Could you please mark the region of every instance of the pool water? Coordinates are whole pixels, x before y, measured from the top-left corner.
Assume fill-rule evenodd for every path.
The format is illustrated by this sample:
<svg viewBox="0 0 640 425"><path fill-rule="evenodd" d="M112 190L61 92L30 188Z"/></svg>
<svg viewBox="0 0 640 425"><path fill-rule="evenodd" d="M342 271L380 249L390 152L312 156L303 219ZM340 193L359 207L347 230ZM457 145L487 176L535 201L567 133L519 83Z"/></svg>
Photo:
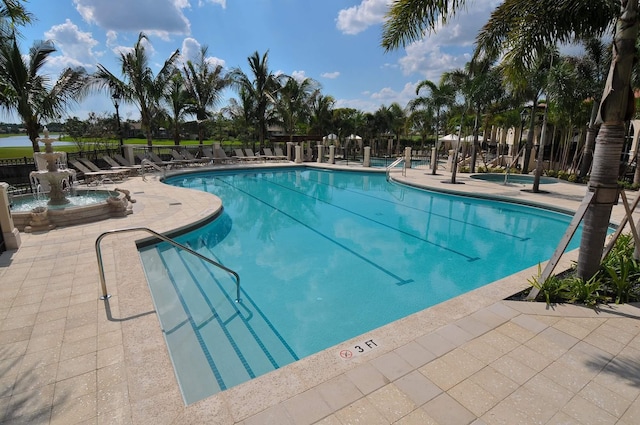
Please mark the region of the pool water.
<svg viewBox="0 0 640 425"><path fill-rule="evenodd" d="M434 193L388 182L380 173L343 172L293 168L273 170L198 173L167 178L167 184L211 192L223 199L224 211L220 217L198 230L178 237L178 241L240 273L242 303L235 303L235 282L230 275L164 243L139 250L185 401L191 403L232 386L509 275L550 258L572 217L546 210L507 203ZM577 248L580 229L569 248Z"/></svg>
<svg viewBox="0 0 640 425"><path fill-rule="evenodd" d="M61 209L79 206L84 206L91 205L103 202L110 196L115 196L118 192L102 191L81 191L71 195L67 195L67 199L71 202L61 205L48 205L49 199L47 195L36 196L26 195L15 196L10 199L10 208L12 212L27 212L39 207L46 207L49 209Z"/></svg>
<svg viewBox="0 0 640 425"><path fill-rule="evenodd" d="M505 180L507 184L523 184L521 185L533 184L534 180L534 175L510 174L508 175L499 173L495 174L488 173L486 174L472 174L470 177L474 179L482 180L491 182L496 183L505 184ZM557 183L557 180L554 178L541 176L539 180L539 184L550 184Z"/></svg>

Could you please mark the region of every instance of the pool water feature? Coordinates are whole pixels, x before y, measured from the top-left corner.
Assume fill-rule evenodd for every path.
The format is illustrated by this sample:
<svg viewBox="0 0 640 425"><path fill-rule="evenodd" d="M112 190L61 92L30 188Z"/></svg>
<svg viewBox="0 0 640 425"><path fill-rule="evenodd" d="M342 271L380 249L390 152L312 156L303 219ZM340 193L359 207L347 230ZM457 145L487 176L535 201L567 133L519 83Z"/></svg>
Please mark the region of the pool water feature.
<svg viewBox="0 0 640 425"><path fill-rule="evenodd" d="M40 196L30 195L24 195L12 197L10 201L10 208L12 212L28 212L38 207L46 207L50 209L61 209L79 206L86 206L103 202L110 196L117 196L118 192L90 190L77 192L73 195L68 195L67 198L70 202L66 204L58 205L48 205L49 198L45 195Z"/></svg>
<svg viewBox="0 0 640 425"><path fill-rule="evenodd" d="M204 227L181 236L176 240L240 273L242 303L235 303L235 282L227 273L213 268L185 252L180 252L165 243L139 250L151 291L186 404L190 403L434 305L549 259L572 217L534 207L435 193L387 182L381 173L342 172L300 168L290 169L200 173L170 177L167 184L214 193L223 200L224 213ZM580 230L569 247L576 249Z"/></svg>
<svg viewBox="0 0 640 425"><path fill-rule="evenodd" d="M113 191L105 190L75 190L66 196L68 203L57 205L48 204L49 198L45 196L23 195L9 197L9 206L15 227L22 232L30 232L46 230L50 230L56 227L94 222L116 217L123 217L133 212L131 204L136 201L131 199L128 192L117 189Z"/></svg>

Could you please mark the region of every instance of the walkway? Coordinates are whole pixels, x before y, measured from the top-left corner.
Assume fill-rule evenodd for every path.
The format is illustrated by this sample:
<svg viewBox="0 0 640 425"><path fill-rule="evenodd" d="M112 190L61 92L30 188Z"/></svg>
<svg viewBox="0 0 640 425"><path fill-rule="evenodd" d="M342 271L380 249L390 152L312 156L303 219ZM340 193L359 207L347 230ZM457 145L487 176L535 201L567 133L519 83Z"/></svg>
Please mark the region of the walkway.
<svg viewBox="0 0 640 425"><path fill-rule="evenodd" d="M136 201L132 216L34 234L22 234L21 249L0 255L0 424L61 424L321 424L325 425L368 424L640 424L640 311L636 305L606 307L598 312L578 306L547 307L543 304L501 301L527 286L526 280L537 272L532 268L408 317L189 406L184 406L131 234L111 235L102 242L109 291L114 295L108 303L98 300L99 282L94 249L95 238L107 229L145 225L163 233L206 219L220 209L220 200L209 194L165 186L155 179L132 178L118 186L129 190ZM460 185L446 184L447 175L431 176L427 170L410 170L405 181L435 188L506 197L575 210L584 193L584 186L561 183L545 186L546 195L520 191L521 187L482 182L459 176ZM344 360L339 353L371 339L378 345L360 355ZM562 258L565 268L575 256L575 252ZM623 216L620 204L613 215L617 221Z"/></svg>

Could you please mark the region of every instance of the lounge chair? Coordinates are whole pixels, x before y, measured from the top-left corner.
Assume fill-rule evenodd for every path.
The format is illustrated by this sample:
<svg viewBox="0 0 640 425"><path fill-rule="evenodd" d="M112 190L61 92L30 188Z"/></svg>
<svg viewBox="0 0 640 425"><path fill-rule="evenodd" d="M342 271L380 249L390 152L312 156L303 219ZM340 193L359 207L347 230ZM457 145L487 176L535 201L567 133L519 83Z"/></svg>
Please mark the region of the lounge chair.
<svg viewBox="0 0 640 425"><path fill-rule="evenodd" d="M126 178L127 174L128 174L128 170L119 169L115 170L111 169L109 170L105 170L99 167L94 163L88 159L86 158L79 158L77 159L91 171L94 172L104 172L106 171L113 172L114 175L119 174L119 178L122 179Z"/></svg>
<svg viewBox="0 0 640 425"><path fill-rule="evenodd" d="M245 151L245 155L248 159L257 161L259 160L263 160L267 159L257 155L253 154L255 153L250 149L246 148L243 150Z"/></svg>
<svg viewBox="0 0 640 425"><path fill-rule="evenodd" d="M113 159L121 165L124 166L136 166L136 164L134 163L130 163L126 158L119 154L114 154L113 157Z"/></svg>
<svg viewBox="0 0 640 425"><path fill-rule="evenodd" d="M78 171L83 174L86 184L89 184L97 180L98 183L107 178L109 179L121 177L122 173L118 171L114 170L110 170L92 171L79 161L71 159L69 161L74 168Z"/></svg>
<svg viewBox="0 0 640 425"><path fill-rule="evenodd" d="M212 161L213 157L206 154L206 152L204 156L198 158L198 157L194 156L191 152L186 149L185 149L181 151L181 153L185 158L195 164L204 164L209 163ZM203 154L205 150L203 147Z"/></svg>
<svg viewBox="0 0 640 425"><path fill-rule="evenodd" d="M158 155L151 151L149 151L144 154L135 154L141 162L146 160L159 167L163 167L167 168L174 165L180 165L174 161L165 161L161 159Z"/></svg>
<svg viewBox="0 0 640 425"><path fill-rule="evenodd" d="M287 158L286 156L282 155L274 155L270 148L265 148L267 147L263 148L263 149L265 156L267 159L278 160L286 160Z"/></svg>
<svg viewBox="0 0 640 425"><path fill-rule="evenodd" d="M283 150L281 148L277 147L274 148L275 155L279 157L283 157L285 160L289 160L288 156L284 154Z"/></svg>
<svg viewBox="0 0 640 425"><path fill-rule="evenodd" d="M177 151L172 149L170 152L173 159L171 160L174 162L178 165L185 165L192 164L192 161L189 160L183 156L178 152Z"/></svg>
<svg viewBox="0 0 640 425"><path fill-rule="evenodd" d="M228 157L223 149L219 148L215 148L212 152L210 149L204 149L204 154L212 158L214 164L220 163L223 164L227 164L236 162L235 158Z"/></svg>
<svg viewBox="0 0 640 425"><path fill-rule="evenodd" d="M234 151L236 155L232 158L243 161L255 161L255 158L250 158L246 156L243 150L239 148L235 148Z"/></svg>
<svg viewBox="0 0 640 425"><path fill-rule="evenodd" d="M112 170L124 170L128 171L130 175L132 175L136 173L141 169L140 165L131 166L127 166L119 164L114 158L107 156L103 156L102 159L109 165Z"/></svg>

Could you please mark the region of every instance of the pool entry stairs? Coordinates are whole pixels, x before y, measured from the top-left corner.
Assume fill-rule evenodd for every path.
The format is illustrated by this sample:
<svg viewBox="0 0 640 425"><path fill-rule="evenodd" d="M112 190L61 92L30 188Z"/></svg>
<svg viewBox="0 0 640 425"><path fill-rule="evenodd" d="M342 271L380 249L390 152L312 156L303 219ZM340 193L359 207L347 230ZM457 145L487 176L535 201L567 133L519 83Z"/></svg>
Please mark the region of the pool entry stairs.
<svg viewBox="0 0 640 425"><path fill-rule="evenodd" d="M236 302L236 285L232 276L208 264L187 252L165 244L161 244L140 251L152 292L161 324L182 392L186 403L191 403L278 368L297 360L297 356L273 327L255 304L243 292L241 302ZM212 259L217 258L205 247L191 248L201 254Z"/></svg>

